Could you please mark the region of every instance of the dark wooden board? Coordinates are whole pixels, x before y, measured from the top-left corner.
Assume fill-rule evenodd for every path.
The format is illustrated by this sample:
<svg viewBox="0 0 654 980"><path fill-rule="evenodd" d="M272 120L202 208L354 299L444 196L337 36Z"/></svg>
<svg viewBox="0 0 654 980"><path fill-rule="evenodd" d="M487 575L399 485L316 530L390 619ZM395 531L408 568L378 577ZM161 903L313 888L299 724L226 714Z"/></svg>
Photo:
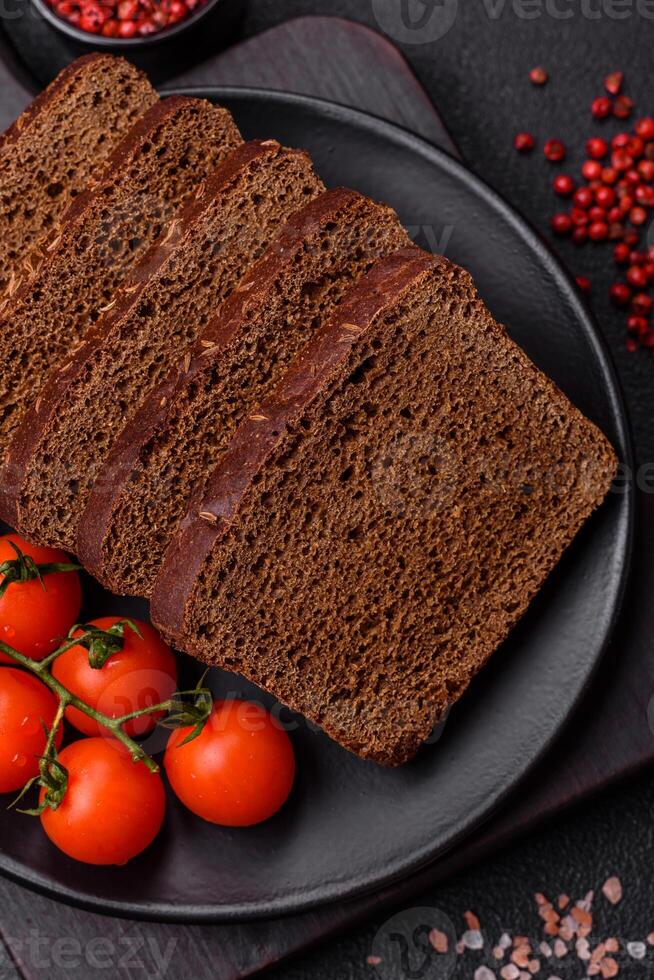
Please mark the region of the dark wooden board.
<svg viewBox="0 0 654 980"><path fill-rule="evenodd" d="M619 630L619 646L614 643L588 696L587 705L542 766L505 811L447 859L379 895L352 903L274 922L218 927L142 925L79 912L0 880L0 930L15 956L0 958L0 980L6 977L54 978L94 976L93 962L88 962L88 940L105 938L111 948L112 977L152 973L157 953L164 954L170 940L176 941L167 977L210 976L222 980L247 976L378 911L381 907L398 904L574 802L654 759L654 743L648 722L648 701L654 685L654 661L650 654L654 576L654 504L650 495L641 494L638 500L638 527L634 574ZM168 85L224 83L265 85L327 97L383 115L451 149L451 140L405 62L387 42L360 26L322 17L292 21L198 66L196 71L169 78ZM33 81L29 86L13 60L0 50L0 126L5 126L39 86ZM72 936L71 956L46 956L29 938L34 929L33 939ZM144 966L130 974L125 957L133 954ZM29 52L22 51L25 62L30 63Z"/></svg>

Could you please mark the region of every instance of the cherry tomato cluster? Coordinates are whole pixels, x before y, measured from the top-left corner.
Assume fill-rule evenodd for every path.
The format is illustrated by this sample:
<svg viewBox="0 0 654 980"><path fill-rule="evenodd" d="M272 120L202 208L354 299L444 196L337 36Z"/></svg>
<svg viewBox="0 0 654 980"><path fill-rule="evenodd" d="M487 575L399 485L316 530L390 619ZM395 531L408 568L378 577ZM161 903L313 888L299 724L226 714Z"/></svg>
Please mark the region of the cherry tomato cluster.
<svg viewBox="0 0 654 980"><path fill-rule="evenodd" d="M48 838L69 857L94 865L124 864L147 848L159 832L165 817L166 799L163 781L153 760L142 753L143 759L134 761L135 739L148 735L164 713L158 708L175 703L177 678L175 655L149 624L104 617L82 627L75 626L81 608L81 585L76 568L62 551L34 547L14 534L0 537L0 640L20 656L3 655L0 670L0 793L15 793L36 780L40 788L38 812ZM249 826L266 820L282 807L292 788L295 772L294 752L288 735L262 706L235 700L209 702L201 724L182 724L170 734L163 763L172 791L187 808L206 821L226 826ZM64 734L60 716L83 736L60 750Z"/></svg>
<svg viewBox="0 0 654 980"><path fill-rule="evenodd" d="M128 40L150 36L171 27L185 19L206 2L206 0L48 0L56 14L74 26L88 33L113 38Z"/></svg>

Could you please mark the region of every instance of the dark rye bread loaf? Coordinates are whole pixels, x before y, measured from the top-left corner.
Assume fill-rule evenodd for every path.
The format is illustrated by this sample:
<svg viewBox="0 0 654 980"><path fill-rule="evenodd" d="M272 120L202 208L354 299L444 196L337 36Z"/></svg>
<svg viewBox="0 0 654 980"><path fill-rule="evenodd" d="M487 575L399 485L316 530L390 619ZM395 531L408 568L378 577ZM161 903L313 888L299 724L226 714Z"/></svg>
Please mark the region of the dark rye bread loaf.
<svg viewBox="0 0 654 980"><path fill-rule="evenodd" d="M152 618L166 636L203 661L242 674L318 724L349 751L390 766L406 762L512 628L585 520L606 495L616 468L615 455L604 437L527 358L485 309L468 274L446 260L411 249L380 262L342 304L333 320L305 348L273 395L243 423L169 547L153 593Z"/></svg>
<svg viewBox="0 0 654 980"><path fill-rule="evenodd" d="M378 258L406 246L409 240L393 211L353 191L338 189L326 192L293 217L235 291L195 347L182 375L177 372L156 390L118 440L97 481L80 525L77 552L90 571L116 593L148 595L162 556L198 482L210 472L229 437L248 411L279 378L294 354L331 314L346 291Z"/></svg>
<svg viewBox="0 0 654 980"><path fill-rule="evenodd" d="M177 97L158 102L146 112L108 160L101 180L77 196L44 250L47 254L33 275L26 274L13 291L7 289L0 310L3 343L0 349L0 458L4 457L12 434L31 400L37 397L47 371L55 369L98 319L130 268L144 255L166 224L216 166L241 141L230 114L201 100Z"/></svg>
<svg viewBox="0 0 654 980"><path fill-rule="evenodd" d="M157 101L158 96L145 76L122 58L95 53L85 56L72 63L39 95L0 139L0 292L17 276L30 250L47 235L75 196L82 190L141 114Z"/></svg>
<svg viewBox="0 0 654 980"><path fill-rule="evenodd" d="M258 258L288 214L294 212L324 190L305 151L283 149L276 141L243 143L225 161L163 233L159 241L120 287L113 305L61 369L50 376L37 400L28 410L10 448L12 484L7 493L7 522L32 539L51 546L75 549L77 525L97 473L123 425L173 364L183 361L184 350L196 340L252 262Z"/></svg>

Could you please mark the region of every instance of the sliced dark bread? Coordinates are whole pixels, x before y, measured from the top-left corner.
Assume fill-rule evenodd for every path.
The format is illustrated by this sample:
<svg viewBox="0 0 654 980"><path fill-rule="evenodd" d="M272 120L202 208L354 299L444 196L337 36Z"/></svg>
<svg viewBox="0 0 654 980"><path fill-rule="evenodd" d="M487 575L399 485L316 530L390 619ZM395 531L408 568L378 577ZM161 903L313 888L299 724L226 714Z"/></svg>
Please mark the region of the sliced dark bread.
<svg viewBox="0 0 654 980"><path fill-rule="evenodd" d="M97 53L82 57L63 70L0 138L0 170L2 186L0 201L0 292L17 276L30 250L47 235L75 196L83 189L139 117L159 98L145 76L122 58Z"/></svg>
<svg viewBox="0 0 654 980"><path fill-rule="evenodd" d="M92 188L78 195L45 249L48 255L35 271L7 290L0 309L3 343L0 352L0 458L4 457L11 437L30 401L37 397L47 371L57 368L100 316L129 270L156 240L167 223L223 158L242 140L228 112L201 100L177 97L160 101L148 110L108 160L104 176Z"/></svg>
<svg viewBox="0 0 654 980"><path fill-rule="evenodd" d="M164 551L186 509L197 483L211 470L231 434L247 412L280 377L292 357L330 315L349 287L380 257L406 246L409 241L394 211L351 190L330 190L295 215L226 303L220 315L210 326L183 367L158 388L123 433L101 472L80 525L77 550L88 569L115 592L147 596Z"/></svg>
<svg viewBox="0 0 654 980"><path fill-rule="evenodd" d="M97 473L124 424L190 344L196 340L252 262L257 259L287 217L324 190L305 151L283 149L276 141L243 143L226 160L164 232L161 238L119 288L113 305L62 368L49 377L38 400L27 411L10 447L12 482L6 493L8 523L32 539L51 546L75 549L76 528Z"/></svg>
<svg viewBox="0 0 654 980"><path fill-rule="evenodd" d="M411 249L380 262L343 302L332 321L307 345L272 396L242 424L168 549L152 597L152 618L166 636L206 663L239 672L315 722L351 752L390 766L406 762L508 633L586 519L606 495L617 467L615 455L604 437L529 360L485 309L468 274L448 261Z"/></svg>

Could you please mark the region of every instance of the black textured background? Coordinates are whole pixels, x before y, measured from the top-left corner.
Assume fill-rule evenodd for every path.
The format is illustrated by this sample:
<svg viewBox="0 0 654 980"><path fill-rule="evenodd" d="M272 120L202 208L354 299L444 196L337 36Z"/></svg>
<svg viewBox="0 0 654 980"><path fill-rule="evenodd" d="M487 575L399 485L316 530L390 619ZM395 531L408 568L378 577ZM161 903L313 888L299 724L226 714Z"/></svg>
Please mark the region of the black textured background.
<svg viewBox="0 0 654 980"><path fill-rule="evenodd" d="M610 70L624 70L627 91L641 114L654 113L653 60L654 19L645 18L634 3L597 0L524 4L484 0L459 0L455 22L445 37L430 44L400 46L434 101L469 165L502 193L549 238L548 221L557 206L550 184L554 172L576 172L584 157L583 146L588 135L618 132L623 127L618 121L595 123L588 109L593 98L603 93L602 79ZM596 895L594 934L600 939L612 933L626 940L643 939L654 930L653 830L654 792L648 773L599 800L592 801L471 871L415 899L414 905L442 909L462 932L464 910L475 910L491 943L504 931L540 938L541 928L532 894L538 890L554 897L563 891L578 899L593 887L597 894L608 875L617 874L624 884L624 900L615 908ZM611 309L606 293L615 273L609 246L579 248L556 241L558 251L573 273L589 275L593 284L592 305L613 354L627 396L639 462L654 460L654 359L645 353L627 354L624 345L624 318ZM366 963L380 920L275 971L275 980L356 980L378 976ZM309 13L343 15L378 28L373 0L250 0L244 33L249 35L290 17ZM557 168L547 163L539 152L523 158L511 149L514 132L529 129L540 141L559 136L568 146L568 160ZM619 955L620 976L649 978L654 975L654 947L649 947L647 960L638 962ZM575 957L536 976L585 977L582 963ZM455 975L470 978L484 959L482 954L466 953ZM537 63L547 67L551 81L542 88L532 87L526 74ZM398 0L383 0L385 6L396 7ZM647 9L654 18L654 4Z"/></svg>

